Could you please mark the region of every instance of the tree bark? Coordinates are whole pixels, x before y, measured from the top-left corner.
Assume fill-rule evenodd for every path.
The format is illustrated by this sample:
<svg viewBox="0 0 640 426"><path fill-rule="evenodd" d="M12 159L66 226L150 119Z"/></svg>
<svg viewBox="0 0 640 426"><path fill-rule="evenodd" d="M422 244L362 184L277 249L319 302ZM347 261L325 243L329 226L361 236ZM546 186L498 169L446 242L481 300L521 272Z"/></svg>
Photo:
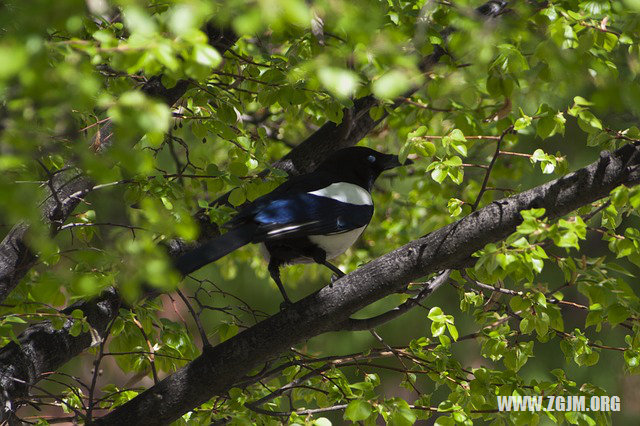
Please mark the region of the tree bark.
<svg viewBox="0 0 640 426"><path fill-rule="evenodd" d="M10 344L0 350L0 422L10 417L14 411L13 401L28 394L29 385L36 383L44 373L54 371L90 346L96 336L102 337L110 323L117 314L121 302L115 289L109 289L106 293L95 299L75 304L65 310L81 309L93 328L94 336L86 333L76 338L68 334L69 323L61 330L55 330L47 323L33 325L19 336L20 345ZM373 120L368 112L380 102L372 96L367 96L354 101L353 107L345 111L345 120L339 125L328 122L274 165L293 174L299 174L313 170L318 163L335 150L356 144L389 114L385 111L381 119ZM15 227L0 245L0 300L8 294L35 263L36 257L29 251L24 239L29 225L21 224ZM168 104L174 104L188 88L188 82L182 80L172 88L164 88L159 77L153 77L141 88L146 94L163 99ZM224 52L236 42L237 36L232 31L219 29L208 23L206 30L210 44ZM99 151L105 149L114 142L111 125L108 120L101 128L92 146ZM476 10L482 15L490 18L498 15L507 7L504 0L491 0ZM421 61L421 69L428 72L446 52L436 45L436 51ZM191 247L177 239L168 243L170 257L178 257ZM90 193L93 184L89 179L79 177L78 182L69 193ZM81 198L77 197L70 200L76 204L69 204L69 210L56 218L61 224L73 210ZM404 102L400 100L391 105L396 108ZM406 97L420 88L416 87L407 92ZM203 236L208 237L211 229L207 229Z"/></svg>
<svg viewBox="0 0 640 426"><path fill-rule="evenodd" d="M546 208L546 218L554 219L567 214L580 207L607 196L611 190L622 184L631 186L640 182L640 146L629 144L612 153L603 152L598 161L563 177L508 198L496 201L458 221L422 237L378 258L284 310L214 347L207 348L201 356L124 405L96 421L101 425L142 424L148 425L167 424L215 396L224 394L248 373L293 346L324 332L349 329L350 316L364 307L393 293L402 291L408 283L426 275L445 269L455 269L468 266L473 253L490 243L499 241L511 234L522 221L520 211L535 208Z"/></svg>
<svg viewBox="0 0 640 426"><path fill-rule="evenodd" d="M0 422L11 417L15 409L13 401L28 394L29 386L40 380L42 374L56 370L62 365L85 350L105 333L108 325L117 314L121 301L115 289L109 289L98 298L72 305L62 312L69 313L74 309L82 309L93 330L93 335L87 332L75 337L67 332L73 323L68 320L62 329L56 330L47 322L30 326L18 338L19 344L11 343L0 349ZM94 186L93 181L73 168L53 175L49 179L49 190L42 207L43 222L49 225L53 236L83 198ZM24 222L16 225L11 229L0 244L0 302L4 300L37 261L37 256L29 249L26 239L30 226ZM187 91L188 81L179 81L173 88L166 88L161 81L161 76L154 76L140 89L148 95L159 98L171 106ZM205 26L209 43L221 52L228 50L239 37L230 29L220 29L210 23ZM94 138L93 147L98 151L106 148L106 141L113 143L111 122L107 121Z"/></svg>
<svg viewBox="0 0 640 426"><path fill-rule="evenodd" d="M85 194L91 191L93 184L92 180L73 169L52 175L49 182L49 191L42 209L43 222L51 226L52 236L58 232L58 226L62 224L73 211L83 197L68 197L72 194L80 193ZM4 300L36 262L37 258L29 249L25 238L29 228L28 223L19 223L12 228L0 244L0 303ZM169 105L173 105L186 91L189 85L187 80L181 80L173 88L166 88L161 81L161 76L154 76L147 81L141 89L147 95L161 99ZM209 43L221 52L228 50L237 41L238 36L229 29L220 29L210 23L205 26ZM93 143L94 149L101 151L114 142L111 123L107 121L96 134Z"/></svg>
<svg viewBox="0 0 640 426"><path fill-rule="evenodd" d="M30 227L28 223L22 222L15 225L7 234L0 244L0 303L4 300L37 261L37 256L27 247L26 236ZM45 224L50 226L53 236L57 231L58 227L76 207L82 198L73 198L69 196L92 185L89 179L79 174L77 170L67 170L54 175L49 179L51 189L56 193L56 197L51 196L51 191L42 205L42 219Z"/></svg>

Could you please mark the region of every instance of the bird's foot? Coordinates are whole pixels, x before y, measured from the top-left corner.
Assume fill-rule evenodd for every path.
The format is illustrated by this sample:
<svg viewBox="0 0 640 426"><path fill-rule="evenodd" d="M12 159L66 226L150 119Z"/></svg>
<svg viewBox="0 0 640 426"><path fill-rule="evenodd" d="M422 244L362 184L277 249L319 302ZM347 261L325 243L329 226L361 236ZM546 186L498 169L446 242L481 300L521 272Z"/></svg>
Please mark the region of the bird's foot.
<svg viewBox="0 0 640 426"><path fill-rule="evenodd" d="M283 300L283 301L280 305L280 311L282 311L289 307L293 305L293 304L290 300L286 299L288 300Z"/></svg>
<svg viewBox="0 0 640 426"><path fill-rule="evenodd" d="M341 276L339 276L336 274L332 274L331 279L330 278L331 284L329 285L333 285L333 283L341 278Z"/></svg>

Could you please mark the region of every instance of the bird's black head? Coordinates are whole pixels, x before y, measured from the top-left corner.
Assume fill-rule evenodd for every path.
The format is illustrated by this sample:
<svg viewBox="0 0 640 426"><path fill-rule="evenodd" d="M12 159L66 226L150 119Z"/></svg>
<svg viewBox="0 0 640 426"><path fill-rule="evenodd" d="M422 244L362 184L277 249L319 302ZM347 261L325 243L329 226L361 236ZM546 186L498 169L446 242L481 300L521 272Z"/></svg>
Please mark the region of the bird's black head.
<svg viewBox="0 0 640 426"><path fill-rule="evenodd" d="M368 190L370 190L374 182L382 172L402 165L399 160L397 155L385 154L366 147L356 146L338 150L332 154L318 166L317 171L324 171L329 172L346 181L357 184ZM404 164L409 164L409 161Z"/></svg>

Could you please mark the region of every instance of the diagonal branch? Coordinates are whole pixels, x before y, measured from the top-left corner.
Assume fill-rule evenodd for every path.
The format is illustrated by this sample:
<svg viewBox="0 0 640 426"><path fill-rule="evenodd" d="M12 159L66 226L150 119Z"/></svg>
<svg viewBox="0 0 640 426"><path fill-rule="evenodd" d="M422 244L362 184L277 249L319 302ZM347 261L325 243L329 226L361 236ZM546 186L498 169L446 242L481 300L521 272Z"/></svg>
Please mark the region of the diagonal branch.
<svg viewBox="0 0 640 426"><path fill-rule="evenodd" d="M45 169L49 177L47 184L49 190L42 208L43 223L51 226L51 232L54 236L60 228L55 225L64 222L85 195L94 189L93 181L73 168L54 174ZM30 227L27 223L19 223L12 228L0 244L0 302L4 300L26 274L36 264L36 255L29 250L26 241L26 235ZM156 76L149 79L143 86L141 90L147 95L159 98L171 106L186 92L188 85L187 80L181 80L173 88L166 88L161 81L161 76ZM237 41L238 37L232 30L219 28L209 22L205 27L209 43L222 52L226 51ZM114 143L111 120L105 120L93 141L93 148L99 151L104 149Z"/></svg>
<svg viewBox="0 0 640 426"><path fill-rule="evenodd" d="M503 140L505 136L513 131L513 124L503 131L496 144L495 152L486 170L482 185L476 199L471 208L472 212L473 211L477 210L483 195L487 189L487 186L491 172L499 155L501 154L500 148Z"/></svg>
<svg viewBox="0 0 640 426"><path fill-rule="evenodd" d="M172 421L217 395L224 394L253 369L284 352L291 346L323 333L333 330L362 308L388 295L403 289L408 282L443 269L454 269L467 265L470 257L487 244L504 239L523 221L519 211L535 208L546 208L546 217L553 219L567 214L580 207L607 196L616 187L622 184L630 186L640 183L638 168L640 146L629 144L612 153L604 152L596 162L563 177L508 198L496 201L464 218L405 245L392 252L382 256L286 309L213 348L207 348L201 356L124 405L96 421L102 425L137 424L164 424Z"/></svg>
<svg viewBox="0 0 640 426"><path fill-rule="evenodd" d="M57 330L48 322L31 326L18 337L19 344L13 342L0 349L0 421L12 416L14 400L28 393L29 386L40 380L42 374L55 370L93 344L96 336L103 336L109 323L117 316L121 300L115 289L110 288L96 299L73 304L62 312L69 313L76 308L82 310L93 332L72 336L69 332L72 323L68 321L62 329ZM60 230L60 226L74 210L84 196L98 187L87 177L72 167L63 171L49 174L47 185L50 190L41 206L43 223L49 227L52 237ZM31 226L27 223L22 222L15 225L0 243L0 301L4 300L37 261L37 256L27 246L27 235ZM172 88L162 86L160 75L152 78L141 89L148 95L158 97L171 105L186 92L188 85L184 80ZM205 28L210 44L222 52L234 45L238 37L233 31L216 27L213 23L208 23ZM94 149L104 149L107 142L113 143L111 123L108 119L94 138Z"/></svg>
<svg viewBox="0 0 640 426"><path fill-rule="evenodd" d="M295 148L295 155L288 155L274 165L292 174L298 174L305 170L312 170L330 154L336 150L354 145L372 130L389 115L389 111L385 108L381 117L375 120L370 116L369 111L382 103L372 95L369 95L354 101L353 107L344 110L343 119L339 125L329 121ZM486 19L495 18L506 10L508 3L504 0L490 0L476 9L477 14ZM419 64L419 68L425 74L434 67L447 52L439 45L434 45L434 52L424 57ZM394 101L390 109L396 109L407 101L405 100L424 86L414 86ZM443 37L451 33L454 29L447 29L443 31Z"/></svg>
<svg viewBox="0 0 640 426"><path fill-rule="evenodd" d="M44 372L53 371L89 347L93 340L86 334L81 335L81 341L74 338L65 330L53 330L49 323L30 326L19 338L21 345L10 344L0 350L0 407L4 407L0 413L0 421L13 409L11 401L28 393L28 386L2 377L13 377L13 372L26 383L35 383ZM318 162L337 149L354 145L383 120L387 113L376 121L369 116L369 110L380 103L372 95L354 101L353 107L345 112L345 120L339 125L329 122L295 148L276 165L294 174L312 170ZM2 290L3 265L7 265L8 275L22 270L20 276L13 279L7 293L14 287L35 262L35 258L27 249L23 239L29 227L24 224L20 234L0 245L0 290ZM109 300L109 306L118 306L120 302L116 290L112 288L96 299L78 303L68 309L81 309L96 333L101 336L109 323L117 313L117 309L103 309L104 299ZM150 79L143 89L150 95L159 97L169 103L174 101L186 91L188 84L180 81L173 89L164 88L159 77ZM214 26L207 26L208 41L221 51L228 49L238 37L228 30L216 30ZM478 9L479 14L489 18L497 16L506 8L506 0L490 0ZM107 119L94 140L94 149L105 149L108 144L113 142L111 124ZM421 60L421 69L426 72L434 66L446 52L436 45L435 52ZM169 257L177 257L192 247L177 239L168 242ZM29 262L3 262L3 250L7 248L16 253L15 258L22 259L26 252L31 257ZM91 191L92 184L88 179L81 185L77 185L69 192L85 194ZM400 106L406 97L420 88L416 87L395 102L393 108ZM208 227L203 230L202 237L213 237L215 229ZM11 360L20 360L21 365L18 369ZM55 348L55 356L48 349ZM70 203L70 212L76 204ZM72 201L80 201L79 196Z"/></svg>
<svg viewBox="0 0 640 426"><path fill-rule="evenodd" d="M27 247L26 236L30 228L29 224L22 222L15 225L7 234L0 244L0 302L4 300L37 261L37 256ZM55 235L59 230L59 226L75 208L80 201L80 198L70 198L71 194L81 191L92 186L90 180L73 168L65 171L50 175L47 182L47 187L57 195L47 197L41 207L42 213L42 219L45 225L49 226L51 234Z"/></svg>
<svg viewBox="0 0 640 426"><path fill-rule="evenodd" d="M424 287L417 295L410 298L400 305L382 314L366 319L356 319L350 318L343 323L336 326L335 331L347 330L354 331L370 330L376 327L392 320L402 315L414 307L419 306L421 301L427 298L445 284L449 277L452 271L448 269L440 273L428 282Z"/></svg>
<svg viewBox="0 0 640 426"><path fill-rule="evenodd" d="M13 400L22 395L26 395L30 386L42 379L47 373L56 369L73 357L77 356L91 346L100 342L97 335L102 336L113 318L117 316L120 305L120 298L114 290L108 290L91 303L80 303L72 305L62 312L68 315L75 309L81 309L93 329L93 333L82 333L77 336L70 335L70 329L73 325L73 320L67 320L61 329L57 329L49 322L45 322L31 326L20 335L17 342L11 342L0 350L0 383L2 390L2 416L10 417L17 407L13 406Z"/></svg>

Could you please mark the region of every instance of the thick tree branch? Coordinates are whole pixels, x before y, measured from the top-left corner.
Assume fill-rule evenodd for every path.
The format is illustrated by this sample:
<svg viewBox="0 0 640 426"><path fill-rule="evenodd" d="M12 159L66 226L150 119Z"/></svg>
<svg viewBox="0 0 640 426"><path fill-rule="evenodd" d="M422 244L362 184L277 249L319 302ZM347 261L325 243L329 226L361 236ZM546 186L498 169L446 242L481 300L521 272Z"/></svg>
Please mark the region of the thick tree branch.
<svg viewBox="0 0 640 426"><path fill-rule="evenodd" d="M162 83L162 75L152 77L142 86L141 91L149 96L157 98L163 101L170 106L176 103L185 93L189 87L190 83L188 80L179 80L176 85L170 88L165 87ZM237 34L229 28L221 28L210 22L205 25L204 31L207 35L209 44L217 49L222 54L233 46L239 38ZM106 119L95 136L92 145L95 150L101 151L114 144L113 127L110 119Z"/></svg>
<svg viewBox="0 0 640 426"><path fill-rule="evenodd" d="M0 243L0 302L4 300L36 262L37 258L28 248L26 240L26 235L30 227L27 223L23 222L14 226ZM55 191L56 197L49 195L41 206L43 223L50 226L52 234L57 233L59 226L75 208L79 202L81 198L69 198L70 195L91 186L90 180L76 171L72 169L51 175L48 181L48 187Z"/></svg>
<svg viewBox="0 0 640 426"><path fill-rule="evenodd" d="M53 174L48 181L49 192L42 208L44 224L52 225L53 236L58 230L56 225L62 223L75 208L82 198L93 189L93 181L72 169L59 173ZM0 302L3 301L36 262L36 257L28 248L25 238L30 226L23 222L13 227L0 244ZM161 81L161 76L156 76L149 79L143 86L141 90L148 95L159 98L169 105L173 105L186 92L188 85L187 80L181 80L172 88L165 88ZM237 41L238 37L234 32L228 29L220 29L209 22L205 27L209 42L213 46L222 52L226 51ZM96 134L93 144L94 148L103 149L113 142L112 128L111 123L107 119ZM77 196L70 197L71 193Z"/></svg>
<svg viewBox="0 0 640 426"><path fill-rule="evenodd" d="M99 342L110 321L117 315L120 304L120 297L113 289L105 292L97 299L89 303L79 303L70 306L62 312L69 315L75 309L81 309L93 331L89 333L82 333L75 337L70 334L69 330L73 324L73 320L67 320L61 329L56 329L48 322L41 323L30 327L18 337L18 343L12 342L8 344L0 350L0 387L2 391L0 398L3 404L2 409L2 421L13 415L17 407L13 407L13 401L16 397L27 394L29 386L39 381L45 373L54 371L71 358L80 354L90 346Z"/></svg>
<svg viewBox="0 0 640 426"><path fill-rule="evenodd" d="M64 328L56 330L47 322L31 326L19 336L20 346L12 342L0 350L0 422L13 415L13 401L17 398L28 394L28 385L37 382L43 373L53 371L88 348L97 337L101 337L110 321L117 315L121 301L115 289L109 289L98 298L70 306L64 312L69 313L74 309L81 309L93 329L92 333L85 333L75 337L68 333L72 323L68 321ZM51 174L47 183L50 190L41 207L43 222L50 226L52 236L58 232L62 223L67 219L84 196L96 187L90 179L72 168ZM11 229L0 244L0 301L4 300L37 261L36 255L29 249L26 238L30 228L29 224L23 222L16 225ZM172 88L166 88L162 85L160 75L152 78L140 89L147 94L159 98L171 105L184 95L188 87L187 81L181 81ZM232 30L218 28L210 22L205 28L210 44L222 52L227 51L239 38ZM113 144L111 123L107 120L94 139L94 148L103 149L108 141Z"/></svg>
<svg viewBox="0 0 640 426"><path fill-rule="evenodd" d="M331 152L341 148L354 145L386 117L387 112L378 120L372 120L368 112L380 102L373 97L368 96L354 101L354 106L345 112L345 120L339 125L329 122L295 148L283 159L275 165L295 174L310 171ZM6 369L6 377L13 377L13 371L26 383L34 383L42 373L55 370L82 351L76 347L74 338L63 330L54 334L47 323L30 327L20 337L24 347L29 347L37 337L37 345L32 346L33 356L22 356L26 365L31 360L42 360L16 370L10 361L16 357L21 356L19 347L8 346L0 350L0 376ZM0 280L3 273L10 274L20 270L23 274L13 279L9 292L35 262L35 257L29 253L31 264L23 260L28 252L24 238L28 225L13 238L0 244ZM114 304L118 294L112 289L100 298L69 307L83 311L99 336L104 333L105 327L117 314L117 310L103 310L98 307L107 296ZM168 103L173 103L186 91L188 84L184 81L179 82L174 88L168 89L163 86L159 77L148 80L143 89L146 93L163 99ZM5 380L0 377L0 405L6 408L10 407L10 401L27 394L28 387L12 380ZM208 26L206 31L211 44L221 51L228 49L238 37L231 32L218 30L213 26ZM107 119L94 140L94 148L101 149L113 142L111 124ZM489 17L497 16L508 4L502 0L491 0L477 10L480 14ZM420 66L423 71L428 71L446 53L437 45L434 53L423 59ZM169 257L179 256L192 247L178 239L168 242ZM82 185L76 185L70 193L89 193L93 184L87 179ZM16 260L4 262L2 257L4 248L8 250ZM392 105L394 109L400 106L404 98L420 88L416 87ZM56 357L47 357L49 346L57 349ZM215 231L208 228L202 233L205 238ZM2 410L0 420L11 411ZM92 341L84 339L85 350ZM72 197L78 203L81 197ZM57 219L63 222L65 215ZM25 376L27 369L31 374ZM5 263L8 267L3 269Z"/></svg>
<svg viewBox="0 0 640 426"><path fill-rule="evenodd" d="M563 216L582 206L607 196L611 190L622 184L634 185L640 182L639 157L640 147L629 144L612 153L603 152L597 162L561 178L511 197L496 201L456 222L435 231L377 259L271 317L212 348L207 348L201 356L129 402L98 420L101 425L140 424L166 424L217 395L223 394L253 369L283 352L292 346L344 324L355 312L388 295L403 289L408 282L443 269L453 269L466 265L470 256L487 244L506 238L523 221L519 211L535 208L546 208L546 217L553 219Z"/></svg>
<svg viewBox="0 0 640 426"><path fill-rule="evenodd" d="M389 115L386 108L379 119L375 120L368 114L372 108L382 103L372 95L355 100L352 108L344 110L343 120L339 125L329 121L295 148L295 155L288 155L274 165L292 174L299 174L305 170L312 170L331 153L339 149L354 145L373 129ZM507 4L506 0L491 0L476 9L477 13L486 19L497 17L506 10ZM420 61L419 68L424 73L430 71L447 52L441 47L435 44L433 53L425 57ZM421 86L414 86L396 100L390 109L395 109L406 102L407 98L423 87ZM445 34L452 33L452 29L444 30Z"/></svg>

